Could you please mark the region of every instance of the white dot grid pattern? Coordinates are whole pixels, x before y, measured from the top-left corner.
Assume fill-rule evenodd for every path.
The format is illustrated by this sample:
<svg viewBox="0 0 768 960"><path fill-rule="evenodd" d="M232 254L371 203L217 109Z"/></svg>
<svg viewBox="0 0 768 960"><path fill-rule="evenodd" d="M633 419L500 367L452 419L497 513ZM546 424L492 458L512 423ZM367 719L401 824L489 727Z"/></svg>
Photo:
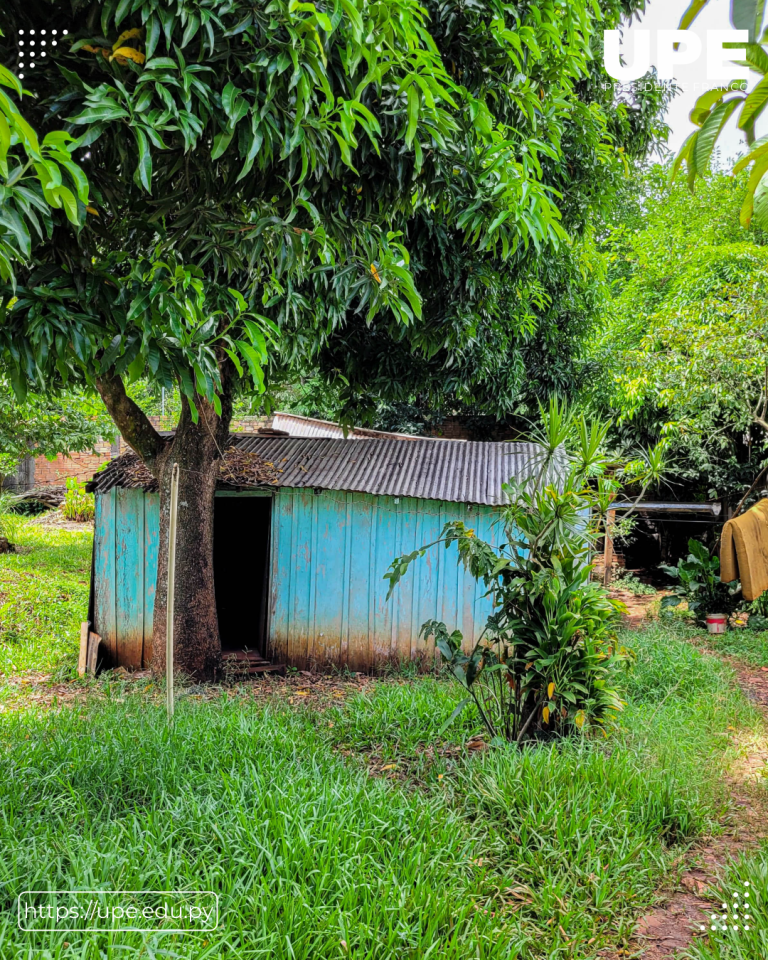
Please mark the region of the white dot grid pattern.
<svg viewBox="0 0 768 960"><path fill-rule="evenodd" d="M733 902L730 906L726 903L721 904L722 913L719 917L715 912L710 915L711 924L709 928L711 932L727 932L729 928L728 923L731 923L730 929L735 932L741 929L748 933L750 929L749 922L752 918L748 911L750 907L749 896L750 898L749 881L743 881L744 890L742 894L735 892L732 897ZM707 926L700 923L700 932L706 932ZM740 904L740 897L744 898ZM741 907L741 916L738 914Z"/></svg>
<svg viewBox="0 0 768 960"><path fill-rule="evenodd" d="M32 29L25 33L23 29L18 30L19 61L18 66L20 79L24 79L24 69L34 69L37 63L36 57L42 58L47 56L47 51L43 49L34 50L36 46L41 48L49 45L55 47L59 42L55 39L47 40L43 39L36 41L32 39L26 39L27 32L30 38L36 35L36 31ZM50 29L50 35L46 29L41 29L38 34L42 37L49 36L54 39L60 35L64 37L68 34L68 30Z"/></svg>

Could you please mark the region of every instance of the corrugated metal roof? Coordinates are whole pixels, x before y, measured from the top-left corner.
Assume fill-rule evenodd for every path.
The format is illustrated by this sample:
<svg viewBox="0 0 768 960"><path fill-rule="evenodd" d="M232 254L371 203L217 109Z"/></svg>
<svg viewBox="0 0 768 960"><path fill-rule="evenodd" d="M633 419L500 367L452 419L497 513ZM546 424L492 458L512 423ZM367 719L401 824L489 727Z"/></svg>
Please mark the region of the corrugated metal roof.
<svg viewBox="0 0 768 960"><path fill-rule="evenodd" d="M399 440L359 438L354 444L342 439L324 438L270 437L233 434L229 438L239 452L256 454L259 462L276 470L278 487L313 488L492 505L502 504L502 484L512 477L522 479L533 474L537 466L537 448L535 444L512 442L497 443L417 438L406 444ZM142 486L141 478L134 476L127 456L113 461L108 468L95 476L89 488L104 493L114 486ZM264 485L259 479L254 478L253 486Z"/></svg>
<svg viewBox="0 0 768 960"><path fill-rule="evenodd" d="M276 412L272 418L270 425L272 429L283 430L297 437L325 437L345 439L358 439L363 437L374 438L387 438L409 440L426 438L420 438L416 435L375 430L361 427L351 427L345 438L343 428L339 423L282 412Z"/></svg>
<svg viewBox="0 0 768 960"><path fill-rule="evenodd" d="M536 446L524 443L457 442L437 439L415 439L404 445L400 440L360 438L354 445L339 439L246 437L240 441L241 449L258 454L264 461L273 463L279 474L279 486L319 488L492 505L502 503L501 485L512 476L520 478L532 474Z"/></svg>

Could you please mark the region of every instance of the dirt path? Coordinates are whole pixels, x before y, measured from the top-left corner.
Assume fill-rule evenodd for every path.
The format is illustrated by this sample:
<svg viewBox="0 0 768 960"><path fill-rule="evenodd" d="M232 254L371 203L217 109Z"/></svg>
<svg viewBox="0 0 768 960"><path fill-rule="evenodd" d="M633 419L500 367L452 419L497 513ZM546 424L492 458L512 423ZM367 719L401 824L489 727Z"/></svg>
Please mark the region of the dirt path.
<svg viewBox="0 0 768 960"><path fill-rule="evenodd" d="M726 780L732 802L731 813L723 834L694 845L685 855L680 883L668 899L638 921L633 938L626 950L618 953L611 951L600 954L608 960L635 958L642 960L670 960L686 949L700 932L703 923L706 927L713 908L713 900L706 895L730 859L757 848L768 835L768 795L763 774L768 764L768 738L744 741L736 731L733 742L740 754ZM720 654L708 646L705 637L693 641L699 650L709 656L717 656L734 670L738 684L748 699L768 718L768 669L750 667L735 658ZM642 624L655 597L633 597L628 604L628 622L635 627ZM616 590L615 594L627 603L627 597Z"/></svg>

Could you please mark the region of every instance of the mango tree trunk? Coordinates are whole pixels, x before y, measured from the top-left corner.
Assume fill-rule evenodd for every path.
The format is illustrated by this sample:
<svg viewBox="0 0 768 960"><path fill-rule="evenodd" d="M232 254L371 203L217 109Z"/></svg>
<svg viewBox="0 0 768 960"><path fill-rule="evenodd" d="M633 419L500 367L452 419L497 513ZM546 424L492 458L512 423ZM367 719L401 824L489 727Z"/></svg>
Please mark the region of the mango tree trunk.
<svg viewBox="0 0 768 960"><path fill-rule="evenodd" d="M190 405L182 397L182 412L174 436L165 439L154 428L145 415L127 395L119 377L101 377L97 383L99 392L125 440L142 458L159 483L160 495L160 521L157 579L154 611L151 666L156 675L165 672L169 533L171 476L174 463L179 465L178 516L176 543L174 625L174 671L199 681L215 680L221 669L221 646L216 608L213 563L213 525L214 497L220 459L226 448L231 417L231 378L223 370L222 415L218 415L207 401L196 397L198 423L193 422Z"/></svg>

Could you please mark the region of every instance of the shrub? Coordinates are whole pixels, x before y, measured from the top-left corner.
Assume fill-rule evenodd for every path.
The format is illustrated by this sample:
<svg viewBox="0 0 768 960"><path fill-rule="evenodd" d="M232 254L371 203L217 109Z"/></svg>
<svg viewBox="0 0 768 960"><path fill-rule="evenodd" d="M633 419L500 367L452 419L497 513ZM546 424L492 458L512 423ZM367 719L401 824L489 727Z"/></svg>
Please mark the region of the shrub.
<svg viewBox="0 0 768 960"><path fill-rule="evenodd" d="M11 493L0 491L0 540L4 549L11 549L20 529L24 522L24 518L18 514L18 509L21 498Z"/></svg>
<svg viewBox="0 0 768 960"><path fill-rule="evenodd" d="M498 550L480 539L462 522L447 523L437 543L457 544L460 560L474 578L483 582L495 609L473 649L465 654L461 630L450 631L443 622L429 621L422 626L422 635L433 638L450 671L467 693L448 719L446 726L468 705L473 703L491 737L521 743L530 737L544 738L611 722L623 705L610 680L617 665L632 657L617 641L616 628L624 607L590 579L589 555L604 527L604 516L622 483L639 481L643 491L664 466L660 449L622 465L602 452L609 424L589 424L553 401L535 440L541 454L533 476L520 483L514 479L503 487L509 503L504 516L506 542ZM391 593L412 562L434 544L430 544L406 556L395 558L387 574ZM576 448L569 456L564 449L568 441Z"/></svg>
<svg viewBox="0 0 768 960"><path fill-rule="evenodd" d="M612 589L623 590L638 596L646 595L648 596L656 594L657 590L653 587L640 581L634 574L627 572L622 572L612 582Z"/></svg>
<svg viewBox="0 0 768 960"><path fill-rule="evenodd" d="M720 564L718 556L710 556L708 549L701 543L693 539L689 539L689 557L678 562L677 566L660 565L661 569L679 582L674 594L662 598L661 606L662 610L679 605L684 602L699 624L705 626L707 614L720 613L728 615L736 610L742 603L740 583L736 581L727 584L720 582L719 569Z"/></svg>
<svg viewBox="0 0 768 960"><path fill-rule="evenodd" d="M94 495L86 492L84 483L73 477L66 479L66 492L64 501L61 508L62 513L66 519L81 522L93 521L95 514L95 502Z"/></svg>

